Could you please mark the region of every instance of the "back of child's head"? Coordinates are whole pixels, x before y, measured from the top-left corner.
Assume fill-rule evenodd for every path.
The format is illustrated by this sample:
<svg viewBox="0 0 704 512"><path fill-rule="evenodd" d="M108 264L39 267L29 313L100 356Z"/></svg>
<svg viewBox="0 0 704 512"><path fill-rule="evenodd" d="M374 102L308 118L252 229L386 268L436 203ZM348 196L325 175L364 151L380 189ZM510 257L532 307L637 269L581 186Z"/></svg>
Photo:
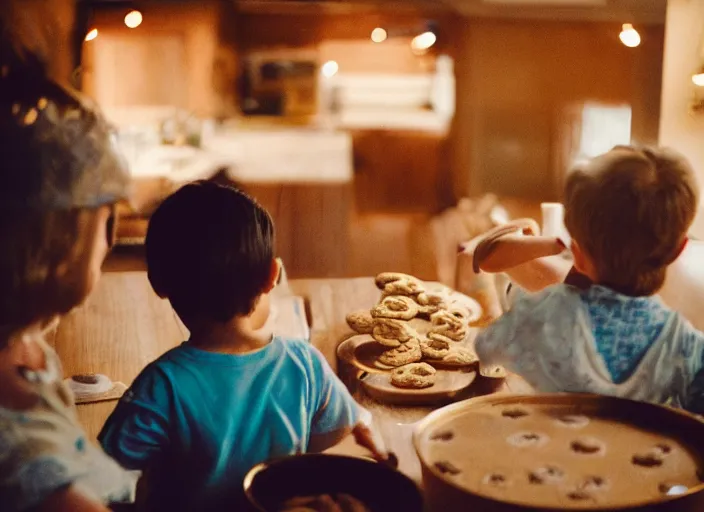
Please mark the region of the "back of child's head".
<svg viewBox="0 0 704 512"><path fill-rule="evenodd" d="M247 316L252 312L258 299L271 279L274 244L273 222L267 211L246 194L234 188L202 181L186 185L165 200L151 216L146 239L146 258L150 283L160 297L169 299L176 312L187 326L191 321L200 320L225 323L238 316Z"/></svg>
<svg viewBox="0 0 704 512"><path fill-rule="evenodd" d="M686 159L674 152L664 149L642 149L620 146L592 160L582 168L576 169L569 175L566 186L566 206L565 223L571 235L596 268L599 283L620 293L632 296L645 296L655 294L664 284L667 267L677 258L686 242L687 232L694 218L698 203L698 191L693 171Z"/></svg>

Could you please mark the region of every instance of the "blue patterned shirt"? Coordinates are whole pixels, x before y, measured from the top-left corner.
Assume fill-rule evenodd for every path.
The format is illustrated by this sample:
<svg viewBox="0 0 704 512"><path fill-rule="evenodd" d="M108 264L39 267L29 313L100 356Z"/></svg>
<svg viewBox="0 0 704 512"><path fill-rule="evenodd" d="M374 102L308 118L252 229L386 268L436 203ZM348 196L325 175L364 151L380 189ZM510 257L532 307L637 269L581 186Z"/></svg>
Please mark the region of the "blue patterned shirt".
<svg viewBox="0 0 704 512"><path fill-rule="evenodd" d="M571 392L603 394L678 406L701 414L704 410L704 335L679 314L670 310L656 297L635 298L621 295L607 288L595 285L585 289L560 283L532 295L513 288L514 298L510 309L477 336L475 346L480 359L487 364L499 364L520 375L539 392Z"/></svg>
<svg viewBox="0 0 704 512"><path fill-rule="evenodd" d="M619 383L625 381L633 372L640 362L647 349L657 340L672 312L664 306L660 299L655 296L645 297L631 297L619 294L608 288L596 285L592 286L580 292L580 297L586 307L592 322L592 330L597 349L602 358L614 382Z"/></svg>

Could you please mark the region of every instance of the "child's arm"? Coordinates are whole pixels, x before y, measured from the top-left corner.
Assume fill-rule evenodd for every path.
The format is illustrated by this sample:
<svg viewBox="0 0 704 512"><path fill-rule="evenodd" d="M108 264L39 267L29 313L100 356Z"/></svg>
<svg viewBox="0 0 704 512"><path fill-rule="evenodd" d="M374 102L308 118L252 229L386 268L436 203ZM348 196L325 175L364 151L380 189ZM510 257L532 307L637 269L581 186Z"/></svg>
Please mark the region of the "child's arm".
<svg viewBox="0 0 704 512"><path fill-rule="evenodd" d="M462 268L473 267L474 272L486 271L491 273L506 272L513 282L527 291L534 292L564 281L571 268L571 263L558 256L566 247L556 238L527 235L523 236L498 232L490 232L477 242L465 244L461 250L458 263Z"/></svg>
<svg viewBox="0 0 704 512"><path fill-rule="evenodd" d="M314 376L317 387L315 391L317 398L316 410L313 419L308 451L313 452L321 452L337 444L350 434L354 435L356 443L368 450L378 459L383 460L387 458L374 443L371 433L362 418L363 409L353 398L345 386L334 373L320 352L313 348L311 350Z"/></svg>
<svg viewBox="0 0 704 512"><path fill-rule="evenodd" d="M535 236L507 235L494 241L490 249L478 264L481 270L492 273L507 271L520 265L545 257L562 254L566 247L559 239L553 237Z"/></svg>
<svg viewBox="0 0 704 512"><path fill-rule="evenodd" d="M125 468L131 470L144 470L163 450L168 444L169 412L172 400L169 382L153 367L149 366L138 377L130 389L125 393L98 436L99 441L105 451Z"/></svg>

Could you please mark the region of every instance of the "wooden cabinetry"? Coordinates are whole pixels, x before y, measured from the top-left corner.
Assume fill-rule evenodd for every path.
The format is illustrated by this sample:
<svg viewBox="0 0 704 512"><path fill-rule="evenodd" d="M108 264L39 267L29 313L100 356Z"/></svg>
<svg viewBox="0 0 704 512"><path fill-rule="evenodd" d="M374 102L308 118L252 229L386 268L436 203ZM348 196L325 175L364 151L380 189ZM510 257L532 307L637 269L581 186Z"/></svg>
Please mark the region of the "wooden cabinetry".
<svg viewBox="0 0 704 512"><path fill-rule="evenodd" d="M351 207L351 185L344 183L339 184L305 183L288 184L282 183L246 183L237 185L258 200L271 214L275 223L277 256L282 258L286 266L287 273L291 278L330 277L340 277L346 275L349 250L349 231Z"/></svg>
<svg viewBox="0 0 704 512"><path fill-rule="evenodd" d="M422 132L365 130L353 132L354 169L355 173L354 188L356 210L361 213L381 212L398 213L432 213L440 211L447 204L450 191L450 183L446 175L445 136L440 134Z"/></svg>

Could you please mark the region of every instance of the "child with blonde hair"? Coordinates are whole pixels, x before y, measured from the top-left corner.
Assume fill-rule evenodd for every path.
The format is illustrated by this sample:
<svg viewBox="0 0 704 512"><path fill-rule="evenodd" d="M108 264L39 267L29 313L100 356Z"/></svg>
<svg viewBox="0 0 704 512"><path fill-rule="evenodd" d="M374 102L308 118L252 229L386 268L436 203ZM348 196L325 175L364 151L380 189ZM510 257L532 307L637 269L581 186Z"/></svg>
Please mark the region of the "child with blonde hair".
<svg viewBox="0 0 704 512"><path fill-rule="evenodd" d="M700 409L700 373L704 351L704 336L677 313L665 306L657 295L664 283L668 266L677 259L687 243L687 234L698 205L698 192L692 169L685 159L669 150L618 147L573 171L568 177L565 193L565 224L570 234L574 266L565 283L551 286L532 295L519 291L510 309L478 336L476 346L479 356L488 363L501 364L523 377L540 392L589 392L675 405L694 410ZM536 247L542 247L544 257L557 254L565 248L559 240L542 237L521 236L498 238L478 266L496 271L515 267L536 257Z"/></svg>

